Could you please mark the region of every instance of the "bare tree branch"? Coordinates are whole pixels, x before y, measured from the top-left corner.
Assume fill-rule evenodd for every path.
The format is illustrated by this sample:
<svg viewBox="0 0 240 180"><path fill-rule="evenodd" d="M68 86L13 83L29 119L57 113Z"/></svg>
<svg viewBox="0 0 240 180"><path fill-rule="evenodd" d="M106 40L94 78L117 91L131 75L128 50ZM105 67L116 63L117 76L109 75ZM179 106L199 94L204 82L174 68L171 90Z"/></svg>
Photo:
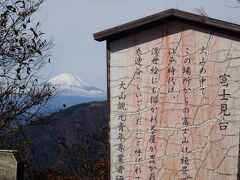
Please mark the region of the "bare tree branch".
<svg viewBox="0 0 240 180"><path fill-rule="evenodd" d="M207 18L208 15L205 11L203 7L199 7L201 8L196 8L192 10L197 14L202 16L206 16Z"/></svg>
<svg viewBox="0 0 240 180"><path fill-rule="evenodd" d="M38 74L40 69L44 68L44 66L50 62L49 57L49 50L52 46L52 42L44 39L42 33L39 28L39 21L34 27L31 18L32 14L36 12L44 1L45 0L20 0L16 1L6 0L0 1L0 136L11 129L16 127L21 120L30 121L33 117L37 117L37 112L52 96L53 90L48 83L44 82L43 81Z"/></svg>

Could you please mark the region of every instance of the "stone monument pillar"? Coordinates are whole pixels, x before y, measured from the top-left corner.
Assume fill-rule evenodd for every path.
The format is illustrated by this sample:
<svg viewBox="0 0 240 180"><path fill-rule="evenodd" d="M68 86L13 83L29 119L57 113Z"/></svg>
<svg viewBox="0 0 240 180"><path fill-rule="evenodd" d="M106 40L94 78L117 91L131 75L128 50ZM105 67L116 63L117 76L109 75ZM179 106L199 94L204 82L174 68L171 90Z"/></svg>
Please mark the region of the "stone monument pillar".
<svg viewBox="0 0 240 180"><path fill-rule="evenodd" d="M93 34L96 41L106 40L107 73L109 122L109 163L110 179L119 180L146 180L150 179L163 180L187 180L191 179L198 180L238 180L239 169L240 109L240 25L227 22L174 9L171 9Z"/></svg>
<svg viewBox="0 0 240 180"><path fill-rule="evenodd" d="M14 150L0 150L0 179L3 180L23 180L23 164L22 164L18 155L18 151Z"/></svg>

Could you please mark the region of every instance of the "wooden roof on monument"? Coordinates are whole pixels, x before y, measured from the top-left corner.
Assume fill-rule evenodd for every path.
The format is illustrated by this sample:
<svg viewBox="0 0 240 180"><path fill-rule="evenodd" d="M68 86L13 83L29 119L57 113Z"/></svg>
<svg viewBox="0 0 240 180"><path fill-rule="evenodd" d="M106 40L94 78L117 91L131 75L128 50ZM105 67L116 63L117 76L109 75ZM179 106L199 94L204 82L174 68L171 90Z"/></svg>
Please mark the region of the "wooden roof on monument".
<svg viewBox="0 0 240 180"><path fill-rule="evenodd" d="M168 9L168 10L155 14L121 25L108 29L98 32L93 34L94 39L98 41L111 40L118 39L128 35L136 33L165 23L170 21L175 20L187 23L195 26L204 28L210 30L219 32L228 35L238 37L240 38L240 25L216 19L187 12L175 9Z"/></svg>

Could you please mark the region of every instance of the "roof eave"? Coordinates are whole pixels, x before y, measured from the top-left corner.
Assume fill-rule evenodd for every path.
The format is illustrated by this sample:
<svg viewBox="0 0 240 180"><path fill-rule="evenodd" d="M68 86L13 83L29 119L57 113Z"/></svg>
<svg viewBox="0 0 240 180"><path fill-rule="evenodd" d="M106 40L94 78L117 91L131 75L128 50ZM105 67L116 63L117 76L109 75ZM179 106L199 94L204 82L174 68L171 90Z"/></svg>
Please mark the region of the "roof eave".
<svg viewBox="0 0 240 180"><path fill-rule="evenodd" d="M221 30L231 31L240 35L240 26L236 24L231 23L215 19L186 12L174 9L170 9L165 11L152 15L121 25L108 29L93 34L94 39L97 41L102 41L112 39L128 33L129 32L133 31L138 28L142 28L149 25L159 23L170 18L176 18L193 22L205 25L206 26L210 26L216 28L223 29Z"/></svg>

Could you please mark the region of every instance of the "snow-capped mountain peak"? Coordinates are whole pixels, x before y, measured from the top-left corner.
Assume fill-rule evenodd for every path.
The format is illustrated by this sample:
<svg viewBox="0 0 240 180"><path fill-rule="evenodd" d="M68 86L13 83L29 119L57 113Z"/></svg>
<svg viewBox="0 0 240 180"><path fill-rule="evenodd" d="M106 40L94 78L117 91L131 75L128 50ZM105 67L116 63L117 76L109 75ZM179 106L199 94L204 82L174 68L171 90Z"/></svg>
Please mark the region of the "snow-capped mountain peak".
<svg viewBox="0 0 240 180"><path fill-rule="evenodd" d="M75 87L84 88L88 87L88 85L82 81L82 80L79 76L72 74L67 73L63 73L61 74L56 76L49 80L49 83L53 85L60 86Z"/></svg>
<svg viewBox="0 0 240 180"><path fill-rule="evenodd" d="M87 85L79 76L72 74L67 73L63 73L61 74L56 76L50 79L49 82L52 86L56 87L61 93L62 95L79 96L84 96L88 97L97 96L105 96L105 92L99 88Z"/></svg>

